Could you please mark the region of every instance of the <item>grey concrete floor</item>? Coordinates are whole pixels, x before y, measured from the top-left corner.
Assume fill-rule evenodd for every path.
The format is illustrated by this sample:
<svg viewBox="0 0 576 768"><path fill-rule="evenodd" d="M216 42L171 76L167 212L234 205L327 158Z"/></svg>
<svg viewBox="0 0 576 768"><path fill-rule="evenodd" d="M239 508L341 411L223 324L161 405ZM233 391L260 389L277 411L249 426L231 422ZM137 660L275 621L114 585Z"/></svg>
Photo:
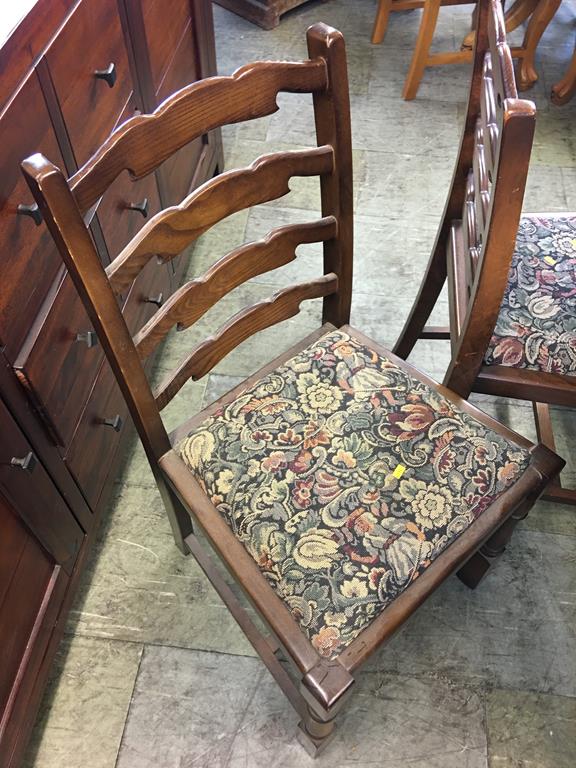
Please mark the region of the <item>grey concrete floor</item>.
<svg viewBox="0 0 576 768"><path fill-rule="evenodd" d="M297 719L193 560L177 553L141 448L134 442L71 614L25 762L37 768L154 768L301 766L313 764L294 740ZM447 582L361 674L355 695L341 721L338 737L315 765L432 768L574 768L576 758L576 511L540 502L518 532L508 551L476 592L468 592L455 578ZM418 12L393 14L385 43L377 48L369 43L375 0L313 0L285 17L278 29L267 33L214 5L219 71L225 75L249 60L305 57L305 29L321 19L344 31L348 46L353 125L356 232L356 267L352 323L382 343L392 345L408 312L426 262L449 183L465 107L469 72L465 65L427 71L416 102L406 103L399 98L419 19ZM540 80L528 96L538 102L538 123L524 210L576 210L576 102L559 109L549 103L549 88L561 76L573 49L576 2L566 0L541 42L537 62ZM319 309L316 301L286 326L261 333L223 361L205 382L189 384L165 413L170 428L319 324ZM210 262L244 240L259 237L275 225L316 217L319 205L317 181L295 180L291 197L232 217L203 237L191 255L189 276L200 274ZM285 95L278 100L285 109L270 118L223 130L227 167L243 164L272 149L306 147L314 140L309 97ZM291 277L274 271L233 292L197 326L199 334L250 301L269 294ZM534 439L529 404L475 397L480 406ZM470 7L442 9L436 46L456 48L468 28ZM449 357L445 342L419 343L410 360L440 379ZM155 372L160 376L178 359L194 330L169 338ZM574 413L555 410L560 449L566 457L574 443ZM287 272L301 277L319 273L321 250L311 245ZM566 478L576 484L574 463Z"/></svg>

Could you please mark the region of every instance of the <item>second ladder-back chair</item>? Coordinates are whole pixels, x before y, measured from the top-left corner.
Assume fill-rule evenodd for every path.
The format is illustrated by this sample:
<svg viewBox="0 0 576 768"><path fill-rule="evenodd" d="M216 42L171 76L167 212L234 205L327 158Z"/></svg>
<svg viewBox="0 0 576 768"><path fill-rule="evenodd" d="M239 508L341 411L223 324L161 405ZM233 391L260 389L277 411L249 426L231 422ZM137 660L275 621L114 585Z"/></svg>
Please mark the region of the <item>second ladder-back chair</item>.
<svg viewBox="0 0 576 768"><path fill-rule="evenodd" d="M506 42L503 18L497 0L480 2L476 48L471 89L462 141L447 204L421 288L394 351L406 359L418 338L450 338L452 358L443 383L466 398L472 391L533 401L539 437L554 448L548 404L576 407L576 213L541 213L521 215L535 122L535 107L532 102L518 99L509 48ZM444 330L425 326L446 279L449 287L450 327ZM576 504L576 491L553 484L544 498Z"/></svg>
<svg viewBox="0 0 576 768"><path fill-rule="evenodd" d="M326 745L333 731L334 718L353 687L355 671L449 575L456 571L469 586L476 586L493 556L501 553L517 520L524 516L563 462L544 446L534 446L424 376L349 325L352 280L352 193L350 121L344 40L338 32L319 23L308 30L309 61L257 63L240 68L234 75L197 82L172 96L152 114L135 117L119 128L71 179L38 154L23 162L24 172L98 334L130 410L162 494L177 542L184 552L193 554L301 718L301 740L313 755ZM217 126L274 113L280 92L312 92L318 143L313 149L266 155L247 168L224 173L197 189L180 204L155 215L105 270L101 265L82 217L124 168L136 178L148 173L187 142ZM134 337L129 333L116 298L151 258L170 260L219 220L240 209L285 195L291 176L320 176L322 218L316 222L275 228L264 240L243 246L219 259L205 274L181 287ZM323 326L168 436L159 413L187 380L205 376L223 356L254 333L297 314L301 301L323 297ZM245 308L207 338L199 339L179 368L152 392L142 364L173 325L187 329L223 296L248 279L293 261L299 243L324 242L324 274L311 281L288 286L263 302ZM269 634L260 633L193 532L193 519L269 628Z"/></svg>

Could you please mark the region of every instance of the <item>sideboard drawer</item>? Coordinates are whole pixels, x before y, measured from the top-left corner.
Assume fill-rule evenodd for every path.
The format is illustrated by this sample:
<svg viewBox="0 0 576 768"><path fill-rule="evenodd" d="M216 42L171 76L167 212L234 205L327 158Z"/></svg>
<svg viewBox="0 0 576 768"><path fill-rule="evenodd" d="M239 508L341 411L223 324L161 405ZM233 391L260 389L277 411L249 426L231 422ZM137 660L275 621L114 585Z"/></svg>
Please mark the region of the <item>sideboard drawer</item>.
<svg viewBox="0 0 576 768"><path fill-rule="evenodd" d="M78 166L83 165L112 130L133 89L127 52L115 0L82 0L47 51L46 59ZM110 68L110 74L105 73Z"/></svg>
<svg viewBox="0 0 576 768"><path fill-rule="evenodd" d="M31 318L35 316L58 273L63 270L62 260L46 227L36 210L30 211L36 218L19 211L19 206L32 206L34 201L20 169L20 161L35 152L41 152L57 165L63 163L36 75L32 72L0 118L0 145L5 156L0 177L0 254L1 264L0 319L0 343L4 345L7 358L13 361L28 332Z"/></svg>
<svg viewBox="0 0 576 768"><path fill-rule="evenodd" d="M126 428L129 417L125 402L108 363L104 361L89 399L79 421L68 451L65 456L65 460L91 508L95 509L114 459L116 451L122 435Z"/></svg>
<svg viewBox="0 0 576 768"><path fill-rule="evenodd" d="M25 522L46 549L64 568L67 572L71 571L82 542L84 534L42 465L33 452L31 446L12 418L6 407L0 401L0 429L2 436L0 443L0 487L7 498L17 505Z"/></svg>
<svg viewBox="0 0 576 768"><path fill-rule="evenodd" d="M142 270L132 285L123 309L123 313L130 332L134 335L152 316L173 291L171 282L172 272L170 264L160 263L156 258L152 258Z"/></svg>
<svg viewBox="0 0 576 768"><path fill-rule="evenodd" d="M103 352L79 297L70 278L66 276L59 288L53 304L44 322L33 328L14 365L20 379L25 386L56 443L66 448L69 443L81 412L87 400L97 371L103 358Z"/></svg>
<svg viewBox="0 0 576 768"><path fill-rule="evenodd" d="M188 27L190 20L190 0L139 0L142 5L142 12L150 62L150 66L154 90L158 91L181 39L182 31ZM165 20L168 14L170 18L170 24L166 24Z"/></svg>
<svg viewBox="0 0 576 768"><path fill-rule="evenodd" d="M110 259L113 260L127 243L133 238L146 222L161 209L161 205L155 175L151 174L134 182L125 170L112 184L105 193L97 210L98 219L104 235Z"/></svg>

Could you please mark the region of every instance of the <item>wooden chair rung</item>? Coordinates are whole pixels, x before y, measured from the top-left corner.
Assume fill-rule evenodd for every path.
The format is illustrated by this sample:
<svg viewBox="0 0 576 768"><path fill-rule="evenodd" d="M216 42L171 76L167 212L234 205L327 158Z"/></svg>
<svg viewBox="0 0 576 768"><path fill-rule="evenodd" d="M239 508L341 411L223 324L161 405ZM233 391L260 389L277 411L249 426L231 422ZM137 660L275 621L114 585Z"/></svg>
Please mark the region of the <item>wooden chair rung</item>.
<svg viewBox="0 0 576 768"><path fill-rule="evenodd" d="M276 651L282 647L275 638L270 638L262 634L245 609L240 603L232 590L195 535L191 534L184 539L186 544L201 568L261 659L280 687L297 713L302 717L306 716L307 709L305 700L293 681L276 655Z"/></svg>
<svg viewBox="0 0 576 768"><path fill-rule="evenodd" d="M422 339L450 339L450 330L449 326L425 326L422 331L421 336Z"/></svg>

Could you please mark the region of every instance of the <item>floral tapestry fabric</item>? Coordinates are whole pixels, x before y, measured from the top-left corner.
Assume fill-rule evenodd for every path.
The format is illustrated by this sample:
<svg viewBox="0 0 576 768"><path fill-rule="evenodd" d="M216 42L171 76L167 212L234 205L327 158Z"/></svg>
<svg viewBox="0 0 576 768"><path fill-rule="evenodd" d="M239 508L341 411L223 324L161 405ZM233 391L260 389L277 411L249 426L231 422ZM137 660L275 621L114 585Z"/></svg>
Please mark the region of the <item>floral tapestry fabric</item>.
<svg viewBox="0 0 576 768"><path fill-rule="evenodd" d="M424 383L406 373L397 365L341 330L326 335L216 412L179 444L177 450L235 534L249 552L317 650L327 658L337 655L505 490L513 484L529 463L529 454L464 413Z"/></svg>
<svg viewBox="0 0 576 768"><path fill-rule="evenodd" d="M576 375L576 214L547 216L525 216L521 220L508 283L495 329L485 357L485 363L537 370L559 374Z"/></svg>

